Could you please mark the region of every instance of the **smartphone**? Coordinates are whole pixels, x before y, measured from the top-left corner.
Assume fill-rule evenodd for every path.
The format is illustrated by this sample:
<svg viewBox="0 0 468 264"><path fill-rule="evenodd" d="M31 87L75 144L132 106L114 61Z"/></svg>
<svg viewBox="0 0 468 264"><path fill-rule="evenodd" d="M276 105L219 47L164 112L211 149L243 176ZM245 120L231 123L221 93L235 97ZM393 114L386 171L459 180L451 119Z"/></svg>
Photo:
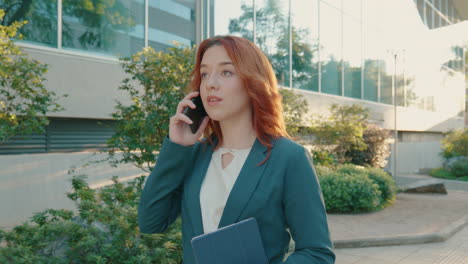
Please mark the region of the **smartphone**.
<svg viewBox="0 0 468 264"><path fill-rule="evenodd" d="M200 96L198 96L191 99L194 104L195 104L196 108L194 109L187 107L183 110L183 113L191 119L193 123L189 125L193 134L195 134L199 128L205 116L207 116L202 100Z"/></svg>

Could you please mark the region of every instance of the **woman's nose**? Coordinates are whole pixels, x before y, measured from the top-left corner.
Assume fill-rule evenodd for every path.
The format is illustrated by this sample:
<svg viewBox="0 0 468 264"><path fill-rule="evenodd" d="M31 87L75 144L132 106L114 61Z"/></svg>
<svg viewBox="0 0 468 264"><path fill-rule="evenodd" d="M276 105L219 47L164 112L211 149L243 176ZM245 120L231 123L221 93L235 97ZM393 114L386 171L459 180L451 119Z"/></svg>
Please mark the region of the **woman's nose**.
<svg viewBox="0 0 468 264"><path fill-rule="evenodd" d="M208 88L213 90L218 88L218 77L215 75L213 75L209 77L207 83Z"/></svg>

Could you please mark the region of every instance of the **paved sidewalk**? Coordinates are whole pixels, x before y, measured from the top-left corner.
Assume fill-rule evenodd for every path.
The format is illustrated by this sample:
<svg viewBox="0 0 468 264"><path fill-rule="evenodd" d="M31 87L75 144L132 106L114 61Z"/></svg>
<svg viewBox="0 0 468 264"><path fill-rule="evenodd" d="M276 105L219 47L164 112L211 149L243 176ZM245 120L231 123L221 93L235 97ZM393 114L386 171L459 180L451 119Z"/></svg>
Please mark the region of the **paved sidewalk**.
<svg viewBox="0 0 468 264"><path fill-rule="evenodd" d="M468 264L468 182L447 181L443 180L448 190L448 195L432 194L410 194L402 193L397 195L397 200L392 206L378 212L347 215L329 214L329 224L337 255L337 264L362 263L395 264L431 263L458 264ZM399 186L405 185L419 180L423 180L431 177L419 175L405 175L396 179Z"/></svg>

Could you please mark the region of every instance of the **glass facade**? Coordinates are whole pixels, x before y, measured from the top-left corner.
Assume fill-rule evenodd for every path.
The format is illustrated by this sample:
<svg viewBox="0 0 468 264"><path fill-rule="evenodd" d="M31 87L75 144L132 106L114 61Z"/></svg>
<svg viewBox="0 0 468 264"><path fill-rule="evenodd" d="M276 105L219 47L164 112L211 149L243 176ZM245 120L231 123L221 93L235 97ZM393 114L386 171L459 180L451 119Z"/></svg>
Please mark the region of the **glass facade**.
<svg viewBox="0 0 468 264"><path fill-rule="evenodd" d="M0 8L7 10L3 25L16 20L29 20L28 24L22 28L24 41L46 46L108 56L130 56L147 45L161 51L174 45L174 41L188 46L195 45L197 40L216 35L230 34L245 37L256 43L265 53L273 65L279 84L288 87L388 104L396 103L401 106L418 107L427 110L437 110L439 87L451 87L452 79L464 72L464 49L457 43L435 45L436 33L426 33L456 23L461 20L450 0L412 0L402 1L380 0L197 0L119 0L112 1L71 0L0 0Z"/></svg>
<svg viewBox="0 0 468 264"><path fill-rule="evenodd" d="M195 8L196 10L196 0L160 0L156 1L144 0L123 0L105 1L79 0L0 0L0 9L6 10L6 15L1 24L8 25L15 21L28 21L27 25L22 28L20 32L24 35L23 41L34 44L92 54L116 57L128 56L137 52L145 47L145 43L157 50L163 50L176 42L189 46L196 45ZM148 18L144 17L147 10Z"/></svg>

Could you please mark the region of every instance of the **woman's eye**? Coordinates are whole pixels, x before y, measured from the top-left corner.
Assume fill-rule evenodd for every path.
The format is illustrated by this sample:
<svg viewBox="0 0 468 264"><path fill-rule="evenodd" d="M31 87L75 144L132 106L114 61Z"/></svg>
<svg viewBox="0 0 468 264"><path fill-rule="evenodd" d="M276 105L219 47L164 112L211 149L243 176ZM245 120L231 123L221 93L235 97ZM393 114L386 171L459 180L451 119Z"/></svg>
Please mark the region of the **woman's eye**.
<svg viewBox="0 0 468 264"><path fill-rule="evenodd" d="M223 70L222 75L227 77L232 75L232 72L228 71L224 71Z"/></svg>
<svg viewBox="0 0 468 264"><path fill-rule="evenodd" d="M207 77L207 73L201 73L200 75L202 79L206 78Z"/></svg>

